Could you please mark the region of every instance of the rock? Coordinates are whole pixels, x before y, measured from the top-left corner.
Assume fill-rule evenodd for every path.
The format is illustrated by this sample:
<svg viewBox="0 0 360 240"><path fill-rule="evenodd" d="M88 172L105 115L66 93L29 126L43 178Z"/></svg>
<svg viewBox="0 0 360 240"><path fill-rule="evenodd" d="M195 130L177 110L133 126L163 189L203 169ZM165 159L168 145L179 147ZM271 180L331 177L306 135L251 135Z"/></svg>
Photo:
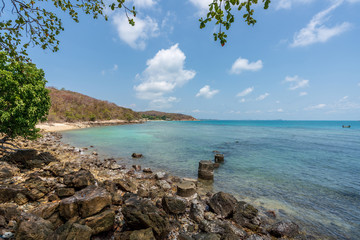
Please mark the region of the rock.
<svg viewBox="0 0 360 240"><path fill-rule="evenodd" d="M48 221L36 216L32 215L26 215L19 223L15 238L17 240L45 240L49 239L49 237L53 232L53 225Z"/></svg>
<svg viewBox="0 0 360 240"><path fill-rule="evenodd" d="M99 212L106 207L110 206L111 202L111 194L108 192L103 188L98 187L94 186L89 186L76 193L74 196L76 199L77 204L79 207L79 213L82 218L85 218L95 214Z"/></svg>
<svg viewBox="0 0 360 240"><path fill-rule="evenodd" d="M132 165L132 167L133 167L135 171L141 171L141 166L139 165Z"/></svg>
<svg viewBox="0 0 360 240"><path fill-rule="evenodd" d="M58 210L60 202L56 202L54 203L49 203L43 204L33 210L32 209L32 214L33 214L42 218L47 219L51 217L55 212L56 211Z"/></svg>
<svg viewBox="0 0 360 240"><path fill-rule="evenodd" d="M219 168L220 167L220 163L213 163L213 167L215 168Z"/></svg>
<svg viewBox="0 0 360 240"><path fill-rule="evenodd" d="M254 235L250 235L247 239L246 237L246 240L270 240L272 239L266 236L263 236L265 237L256 234L252 234Z"/></svg>
<svg viewBox="0 0 360 240"><path fill-rule="evenodd" d="M162 206L164 210L168 213L173 214L181 214L185 213L186 208L187 204L185 200L178 197L172 197L164 196L162 199Z"/></svg>
<svg viewBox="0 0 360 240"><path fill-rule="evenodd" d="M8 224L6 224L6 220L4 216L0 215L0 227L4 227Z"/></svg>
<svg viewBox="0 0 360 240"><path fill-rule="evenodd" d="M279 238L282 237L293 237L299 233L299 226L295 223L289 220L284 220L286 221L281 221L276 223L269 228L271 229L268 229L268 232L272 235Z"/></svg>
<svg viewBox="0 0 360 240"><path fill-rule="evenodd" d="M152 172L151 168L144 168L143 171L145 173L152 173Z"/></svg>
<svg viewBox="0 0 360 240"><path fill-rule="evenodd" d="M192 240L193 238L188 235L184 233L181 233L179 234L177 239L180 240Z"/></svg>
<svg viewBox="0 0 360 240"><path fill-rule="evenodd" d="M60 187L56 189L55 188L55 192L60 198L67 197L74 195L75 191L75 189L74 188L70 188Z"/></svg>
<svg viewBox="0 0 360 240"><path fill-rule="evenodd" d="M113 227L115 220L115 212L112 210L106 210L101 213L87 218L79 222L90 227L93 231L93 235L99 234L99 233L111 230Z"/></svg>
<svg viewBox="0 0 360 240"><path fill-rule="evenodd" d="M161 180L166 178L166 173L164 172L157 172L155 173L155 177L157 180Z"/></svg>
<svg viewBox="0 0 360 240"><path fill-rule="evenodd" d="M194 183L189 181L182 181L184 182L177 183L177 195L178 195L182 197L189 197L195 194L196 192L196 187Z"/></svg>
<svg viewBox="0 0 360 240"><path fill-rule="evenodd" d="M222 192L218 192L212 196L209 202L209 205L212 210L223 218L226 218L230 216L233 212L235 206L237 202L237 200L230 194Z"/></svg>
<svg viewBox="0 0 360 240"><path fill-rule="evenodd" d="M5 239L9 239L14 237L14 234L11 232L5 232L2 236L1 238Z"/></svg>
<svg viewBox="0 0 360 240"><path fill-rule="evenodd" d="M124 219L126 224L130 229L135 230L143 229L152 228L155 235L156 239L164 239L170 231L169 219L165 212L155 206L150 200L144 199L136 200L138 199L132 199L130 202L128 198L125 205L122 209L122 214L124 215Z"/></svg>
<svg viewBox="0 0 360 240"><path fill-rule="evenodd" d="M20 193L24 194L28 191L26 189L20 186L16 185L0 185L0 203L10 202L10 201L14 200L18 193Z"/></svg>
<svg viewBox="0 0 360 240"><path fill-rule="evenodd" d="M215 163L223 163L224 161L224 155L222 154L217 153L216 155L215 153L214 159Z"/></svg>
<svg viewBox="0 0 360 240"><path fill-rule="evenodd" d="M95 150L94 152L93 150L92 155L97 156L98 154Z"/></svg>
<svg viewBox="0 0 360 240"><path fill-rule="evenodd" d="M255 207L243 201L241 201L236 204L234 211L233 218L236 223L242 226L250 229L254 231L255 231L259 228L260 222L257 217L258 211Z"/></svg>
<svg viewBox="0 0 360 240"><path fill-rule="evenodd" d="M153 232L151 228L147 228L147 229L132 231L128 231L121 233L118 234L120 235L115 236L115 240L154 240L156 239L153 234Z"/></svg>
<svg viewBox="0 0 360 240"><path fill-rule="evenodd" d="M144 156L140 153L134 153L130 156L132 156L132 158L140 158Z"/></svg>
<svg viewBox="0 0 360 240"><path fill-rule="evenodd" d="M91 172L87 170L83 169L80 170L76 172L73 172L64 176L64 184L68 186L69 187L73 187L77 189L81 189L91 185L94 185L95 183L95 179Z"/></svg>
<svg viewBox="0 0 360 240"><path fill-rule="evenodd" d="M170 189L171 189L171 185L165 180L159 180L158 182L158 186L162 188L162 189L166 191Z"/></svg>
<svg viewBox="0 0 360 240"><path fill-rule="evenodd" d="M39 154L36 150L32 149L27 149L23 150L19 150L5 157L4 161L10 162L16 164L19 168L26 169L41 168L46 165L50 163L51 162L56 161L58 160L54 157L48 152L44 152Z"/></svg>
<svg viewBox="0 0 360 240"><path fill-rule="evenodd" d="M5 179L13 177L13 174L9 168L1 168L0 171L0 179Z"/></svg>
<svg viewBox="0 0 360 240"><path fill-rule="evenodd" d="M75 216L78 216L78 206L76 197L73 196L65 199L64 199L60 202L59 209L60 216L61 216L67 220L70 219Z"/></svg>
<svg viewBox="0 0 360 240"><path fill-rule="evenodd" d="M144 198L145 196L146 198L149 197L149 191L146 189L142 187L140 188L139 188L137 193L138 195L139 196Z"/></svg>
<svg viewBox="0 0 360 240"><path fill-rule="evenodd" d="M135 193L137 190L137 185L130 179L122 180L124 179L114 179L113 181L119 189L123 190L122 191Z"/></svg>
<svg viewBox="0 0 360 240"><path fill-rule="evenodd" d="M90 240L92 233L92 229L89 227L85 225L78 224L71 221L68 221L68 222L58 228L48 239L55 240Z"/></svg>
<svg viewBox="0 0 360 240"><path fill-rule="evenodd" d="M209 233L200 233L196 235L195 234L194 239L197 240L220 240L221 238L219 234Z"/></svg>
<svg viewBox="0 0 360 240"><path fill-rule="evenodd" d="M200 223L204 218L204 213L206 208L205 204L197 200L195 200L191 202L190 211L190 215L189 215L191 219L198 223Z"/></svg>
<svg viewBox="0 0 360 240"><path fill-rule="evenodd" d="M28 201L27 197L22 193L19 193L15 196L14 201L19 205L23 205L27 203Z"/></svg>
<svg viewBox="0 0 360 240"><path fill-rule="evenodd" d="M209 221L204 219L200 222L199 227L202 231L209 233L213 233L222 234L226 231L225 230L221 225L221 222L218 220L213 221Z"/></svg>
<svg viewBox="0 0 360 240"><path fill-rule="evenodd" d="M214 162L210 161L203 160L199 162L198 174L198 178L200 179L207 180L213 180L214 175L213 172L214 168L213 163Z"/></svg>

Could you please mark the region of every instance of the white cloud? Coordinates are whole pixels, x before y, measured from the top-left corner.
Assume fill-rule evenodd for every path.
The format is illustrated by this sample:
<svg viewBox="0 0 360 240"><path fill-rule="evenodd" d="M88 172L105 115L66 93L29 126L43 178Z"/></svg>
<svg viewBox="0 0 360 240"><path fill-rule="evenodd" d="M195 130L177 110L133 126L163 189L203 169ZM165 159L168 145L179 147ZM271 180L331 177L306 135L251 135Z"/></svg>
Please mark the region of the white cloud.
<svg viewBox="0 0 360 240"><path fill-rule="evenodd" d="M242 103L246 102L246 99L244 98L243 97L240 101L240 103Z"/></svg>
<svg viewBox="0 0 360 240"><path fill-rule="evenodd" d="M304 88L309 86L309 80L303 79L296 75L292 77L288 76L287 75L284 81L290 83L290 87L289 88L290 90L294 90L300 88Z"/></svg>
<svg viewBox="0 0 360 240"><path fill-rule="evenodd" d="M249 60L244 58L239 57L233 64L230 72L234 74L239 74L243 71L257 71L261 69L262 69L263 65L261 60L259 60L255 62L249 62Z"/></svg>
<svg viewBox="0 0 360 240"><path fill-rule="evenodd" d="M276 112L284 112L284 110L280 108L276 110L278 111Z"/></svg>
<svg viewBox="0 0 360 240"><path fill-rule="evenodd" d="M299 96L305 96L309 93L305 92L301 92L300 91Z"/></svg>
<svg viewBox="0 0 360 240"><path fill-rule="evenodd" d="M246 89L241 92L240 92L235 96L239 97L243 97L251 93L252 91L253 93L254 87L250 87Z"/></svg>
<svg viewBox="0 0 360 240"><path fill-rule="evenodd" d="M194 113L198 113L202 112L198 109L195 109L191 111Z"/></svg>
<svg viewBox="0 0 360 240"><path fill-rule="evenodd" d="M114 16L113 15L112 20L113 24L115 24L118 34L119 38L129 45L131 48L137 49L144 50L146 46L146 42L149 38L153 38L159 36L159 29L158 24L155 20L148 16L143 19L137 17L135 22L135 26L131 26L128 22L127 17L123 14L118 14Z"/></svg>
<svg viewBox="0 0 360 240"><path fill-rule="evenodd" d="M118 69L118 65L116 64L114 64L113 69L113 71L117 71Z"/></svg>
<svg viewBox="0 0 360 240"><path fill-rule="evenodd" d="M198 10L199 14L203 14L207 12L209 8L209 4L213 2L213 0L189 0L189 2L193 4Z"/></svg>
<svg viewBox="0 0 360 240"><path fill-rule="evenodd" d="M180 100L175 97L160 97L155 99L150 102L150 107L153 109L162 109L169 108L171 107L173 102L179 102Z"/></svg>
<svg viewBox="0 0 360 240"><path fill-rule="evenodd" d="M311 110L322 109L326 107L328 105L324 104L320 104L316 105L310 106L306 108L304 109L306 110Z"/></svg>
<svg viewBox="0 0 360 240"><path fill-rule="evenodd" d="M133 0L134 2L134 6L137 8L149 8L154 6L157 2L158 1L152 0Z"/></svg>
<svg viewBox="0 0 360 240"><path fill-rule="evenodd" d="M170 105L170 103L178 101L178 99L171 97L165 97L165 95L174 91L178 87L180 87L196 76L196 72L192 70L186 70L184 67L186 56L180 49L177 43L168 49L159 50L155 56L147 61L147 68L143 72L143 73L137 76L143 82L134 87L138 98L151 101L150 105L160 108L162 106L166 107Z"/></svg>
<svg viewBox="0 0 360 240"><path fill-rule="evenodd" d="M294 47L305 46L320 42L322 43L325 42L331 38L342 33L346 31L350 28L351 24L347 22L342 23L332 27L325 26L325 23L328 21L329 17L328 15L335 9L344 2L342 1L337 1L332 5L328 8L320 12L313 17L306 27L300 30L299 32L295 33L293 41L289 46Z"/></svg>
<svg viewBox="0 0 360 240"><path fill-rule="evenodd" d="M257 101L261 101L268 97L270 94L268 93L264 93L266 94L263 94L257 97L256 99Z"/></svg>
<svg viewBox="0 0 360 240"><path fill-rule="evenodd" d="M213 96L219 92L219 90L211 90L209 85L205 85L204 87L200 89L198 93L197 92L196 97L204 97L209 99L213 97Z"/></svg>
<svg viewBox="0 0 360 240"><path fill-rule="evenodd" d="M293 4L304 4L312 2L314 0L279 0L275 2L275 7L277 10L282 9L291 9Z"/></svg>

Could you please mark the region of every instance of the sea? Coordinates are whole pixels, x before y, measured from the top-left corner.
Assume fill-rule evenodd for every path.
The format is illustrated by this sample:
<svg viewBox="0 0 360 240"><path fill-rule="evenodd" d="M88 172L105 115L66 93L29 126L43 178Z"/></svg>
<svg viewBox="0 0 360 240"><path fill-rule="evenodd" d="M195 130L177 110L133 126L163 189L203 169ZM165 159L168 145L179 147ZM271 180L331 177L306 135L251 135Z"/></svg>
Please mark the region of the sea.
<svg viewBox="0 0 360 240"><path fill-rule="evenodd" d="M96 151L103 157L121 158L121 162L131 165L136 164L158 170L163 170L180 177L196 178L199 160L214 160L214 150L224 154L225 161L214 173L214 181L211 187L215 192L220 191L232 193L240 200L248 201L260 209L275 211L278 217L292 220L298 223L303 231L320 239L347 239L356 240L360 239L360 121L244 121L203 120L199 121L155 121L139 124L90 128L63 132L63 142L79 147L95 146L90 151ZM143 153L143 158L135 160L131 159L131 153ZM352 126L344 129L342 125Z"/></svg>

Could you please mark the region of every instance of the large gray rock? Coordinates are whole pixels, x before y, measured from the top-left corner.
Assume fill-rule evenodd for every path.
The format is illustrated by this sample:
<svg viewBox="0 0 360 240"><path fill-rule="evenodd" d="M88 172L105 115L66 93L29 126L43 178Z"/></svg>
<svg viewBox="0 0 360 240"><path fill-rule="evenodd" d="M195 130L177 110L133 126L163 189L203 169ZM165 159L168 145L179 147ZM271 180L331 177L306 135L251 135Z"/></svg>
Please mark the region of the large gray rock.
<svg viewBox="0 0 360 240"><path fill-rule="evenodd" d="M209 202L209 205L212 210L223 218L226 218L230 216L233 212L235 206L237 202L236 198L230 194L222 192L218 192L212 196Z"/></svg>
<svg viewBox="0 0 360 240"><path fill-rule="evenodd" d="M181 214L185 213L187 204L186 200L182 199L178 197L172 197L164 196L162 199L162 206L164 210L168 213L173 214Z"/></svg>
<svg viewBox="0 0 360 240"><path fill-rule="evenodd" d="M83 169L79 170L79 171L68 174L64 176L64 184L68 186L69 187L73 187L77 189L81 189L91 185L94 185L95 183L95 179L93 175L90 171Z"/></svg>
<svg viewBox="0 0 360 240"><path fill-rule="evenodd" d="M258 213L258 210L253 206L243 201L241 201L236 204L234 211L233 218L236 223L244 227L251 229L252 231L256 231L261 223L257 217Z"/></svg>
<svg viewBox="0 0 360 240"><path fill-rule="evenodd" d="M286 221L281 221L276 223L269 228L271 229L268 229L268 232L272 235L279 238L282 237L293 237L299 234L299 226L295 223L289 220L284 220Z"/></svg>
<svg viewBox="0 0 360 240"><path fill-rule="evenodd" d="M138 230L143 229L152 228L155 235L156 239L164 239L170 231L169 221L168 217L164 211L156 207L150 200L142 199L138 199L132 198L134 199L128 199L125 203L125 205L122 209L122 214L124 215L124 219L127 226L132 230Z"/></svg>
<svg viewBox="0 0 360 240"><path fill-rule="evenodd" d="M213 180L214 176L213 170L214 172L214 166L212 161L203 160L199 162L198 173L198 177L199 179L208 180Z"/></svg>

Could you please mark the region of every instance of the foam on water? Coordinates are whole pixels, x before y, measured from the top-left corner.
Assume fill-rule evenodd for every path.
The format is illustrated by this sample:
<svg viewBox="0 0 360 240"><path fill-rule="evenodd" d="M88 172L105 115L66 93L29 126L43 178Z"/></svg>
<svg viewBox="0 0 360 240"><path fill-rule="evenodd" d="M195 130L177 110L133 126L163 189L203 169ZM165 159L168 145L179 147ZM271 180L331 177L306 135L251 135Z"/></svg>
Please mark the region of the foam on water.
<svg viewBox="0 0 360 240"><path fill-rule="evenodd" d="M199 160L212 159L214 149L225 154L225 164L215 171L214 189L234 193L237 197L251 201L257 206L278 211L285 216L300 222L307 232L330 239L360 239L360 122L314 121L200 121L198 122L150 122L145 124L91 128L64 132L64 141L79 147L95 146L99 154L116 157L125 157L124 161L133 164L133 160L128 157L134 152L142 152L145 157L136 161L141 165L169 171L173 174L185 177L196 177ZM341 125L351 125L351 129L343 129Z"/></svg>

